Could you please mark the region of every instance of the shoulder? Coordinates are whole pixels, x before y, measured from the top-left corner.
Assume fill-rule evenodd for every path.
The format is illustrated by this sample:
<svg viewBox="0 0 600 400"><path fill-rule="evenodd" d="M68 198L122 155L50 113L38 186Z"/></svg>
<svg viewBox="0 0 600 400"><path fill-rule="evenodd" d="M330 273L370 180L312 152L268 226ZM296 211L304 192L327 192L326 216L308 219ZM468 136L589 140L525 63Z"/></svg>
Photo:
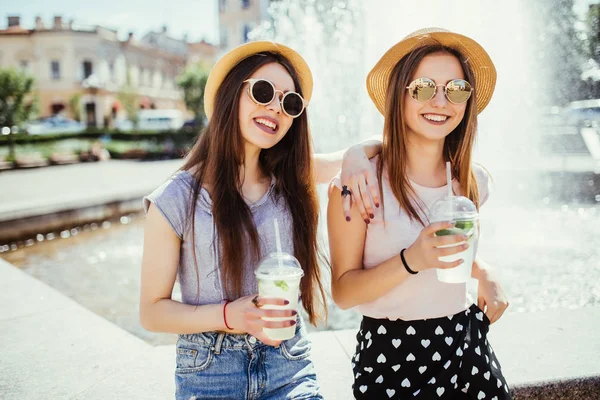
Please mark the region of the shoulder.
<svg viewBox="0 0 600 400"><path fill-rule="evenodd" d="M472 165L472 169L476 179L479 192L480 204L482 205L486 202L489 197L491 190L492 178L490 172L481 164L473 161Z"/></svg>

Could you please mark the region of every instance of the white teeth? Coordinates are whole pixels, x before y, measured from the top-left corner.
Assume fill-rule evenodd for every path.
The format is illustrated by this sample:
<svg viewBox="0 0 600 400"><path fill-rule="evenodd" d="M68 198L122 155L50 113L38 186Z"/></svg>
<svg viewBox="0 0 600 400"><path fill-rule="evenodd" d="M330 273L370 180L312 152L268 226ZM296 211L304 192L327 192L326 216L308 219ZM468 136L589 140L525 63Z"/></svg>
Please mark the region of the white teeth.
<svg viewBox="0 0 600 400"><path fill-rule="evenodd" d="M424 117L429 120L438 122L442 122L449 118L446 116L431 114L425 114Z"/></svg>
<svg viewBox="0 0 600 400"><path fill-rule="evenodd" d="M264 125L268 127L273 130L275 130L277 126L277 125L270 121L265 119L259 118L255 120L257 121L256 122Z"/></svg>

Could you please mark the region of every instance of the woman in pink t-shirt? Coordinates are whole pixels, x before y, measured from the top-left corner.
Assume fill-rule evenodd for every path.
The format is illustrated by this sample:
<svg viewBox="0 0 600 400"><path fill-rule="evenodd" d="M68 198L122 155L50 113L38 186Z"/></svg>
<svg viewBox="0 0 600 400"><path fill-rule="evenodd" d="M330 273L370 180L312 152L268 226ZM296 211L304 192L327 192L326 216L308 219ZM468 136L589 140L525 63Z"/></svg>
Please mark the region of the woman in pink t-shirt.
<svg viewBox="0 0 600 400"><path fill-rule="evenodd" d="M480 280L480 288L488 304L478 307L469 296L465 283L444 283L437 280L435 269L456 267L463 261L443 262L438 258L465 251L468 246L463 235L434 236L434 232L452 227L450 222L429 223L428 217L431 206L447 194L445 163L451 161L454 193L467 197L479 208L489 197L489 176L484 168L472 163L472 149L476 134L477 116L490 102L496 79L495 67L485 50L473 39L441 29L433 28L414 32L391 48L374 67L367 78L367 88L373 101L385 118L382 154L372 161L378 172L381 204L365 220L356 204L344 219L339 196L357 198L370 196L362 189L364 182L350 189L334 179L328 209L328 223L332 269L332 294L337 305L344 309L357 307L363 317L352 362L354 377L353 391L356 399L421 398L510 399L510 392L494 352L487 339L488 326L501 316L507 304L497 283L478 262L474 262L472 276ZM439 246L466 242L450 249Z"/></svg>

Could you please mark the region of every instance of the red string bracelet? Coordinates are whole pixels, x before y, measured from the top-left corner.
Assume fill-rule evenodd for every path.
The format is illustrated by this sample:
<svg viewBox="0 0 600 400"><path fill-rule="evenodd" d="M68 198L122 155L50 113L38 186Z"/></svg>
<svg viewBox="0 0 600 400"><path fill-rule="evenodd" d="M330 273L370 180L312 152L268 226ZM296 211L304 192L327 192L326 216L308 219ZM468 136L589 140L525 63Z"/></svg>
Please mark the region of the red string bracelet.
<svg viewBox="0 0 600 400"><path fill-rule="evenodd" d="M234 329L230 327L227 322L226 315L226 309L227 305L231 302L228 300L226 300L223 307L223 315L224 323L227 329L232 330Z"/></svg>

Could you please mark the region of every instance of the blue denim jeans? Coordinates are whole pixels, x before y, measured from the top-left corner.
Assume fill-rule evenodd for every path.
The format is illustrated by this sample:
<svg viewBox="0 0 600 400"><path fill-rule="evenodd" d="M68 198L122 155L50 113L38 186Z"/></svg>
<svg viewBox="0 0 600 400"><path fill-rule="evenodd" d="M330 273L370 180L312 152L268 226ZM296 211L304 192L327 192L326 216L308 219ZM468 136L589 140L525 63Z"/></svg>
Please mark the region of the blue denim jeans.
<svg viewBox="0 0 600 400"><path fill-rule="evenodd" d="M211 332L180 335L176 347L177 352L175 378L177 400L221 399L250 400L261 400L322 399L313 364L310 358L311 345L301 319L299 318L294 338L282 342L279 347L267 346L251 335L234 335L221 332Z"/></svg>

